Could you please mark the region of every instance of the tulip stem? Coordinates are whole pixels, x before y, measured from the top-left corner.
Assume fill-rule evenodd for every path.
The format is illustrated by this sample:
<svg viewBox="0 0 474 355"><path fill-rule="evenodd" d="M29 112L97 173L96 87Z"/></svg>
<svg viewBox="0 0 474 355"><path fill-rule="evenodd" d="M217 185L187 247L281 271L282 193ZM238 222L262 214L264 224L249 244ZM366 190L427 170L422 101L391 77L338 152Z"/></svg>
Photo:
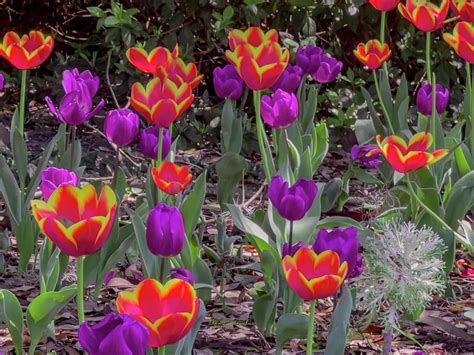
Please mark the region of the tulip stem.
<svg viewBox="0 0 474 355"><path fill-rule="evenodd" d="M431 65L431 32L427 32L426 35L426 68L428 83L432 84Z"/></svg>
<svg viewBox="0 0 474 355"><path fill-rule="evenodd" d="M158 169L161 167L162 163L163 142L164 131L165 130L161 127L159 127L159 131L158 140L159 138L158 145L158 150L157 163L156 165ZM161 192L159 188L157 186L157 201L158 203L161 202Z"/></svg>
<svg viewBox="0 0 474 355"><path fill-rule="evenodd" d="M118 175L119 170L121 162L121 158L120 149L117 145L116 148L116 159L114 172L112 186L116 187Z"/></svg>
<svg viewBox="0 0 474 355"><path fill-rule="evenodd" d="M468 251L472 251L472 246L469 240L455 231L436 213L432 210L419 198L414 189L408 172L406 175L407 183L410 193L417 203L434 219L441 224L444 228L453 233L456 238Z"/></svg>
<svg viewBox="0 0 474 355"><path fill-rule="evenodd" d="M466 86L468 95L469 111L470 130L471 130L470 136L471 146L471 155L473 151L474 153L474 133L473 135L474 129L474 95L473 90L474 76L474 72L471 72L471 67L470 63L466 61Z"/></svg>
<svg viewBox="0 0 474 355"><path fill-rule="evenodd" d="M158 355L166 355L166 346L163 346L157 349L158 351L157 350Z"/></svg>
<svg viewBox="0 0 474 355"><path fill-rule="evenodd" d="M379 99L380 104L382 108L385 118L389 127L390 133L391 134L395 134L395 132L391 122L391 119L386 108L384 103L383 100L380 88L376 71L374 69L373 74L373 76L377 94Z"/></svg>
<svg viewBox="0 0 474 355"><path fill-rule="evenodd" d="M27 78L28 70L21 70L21 87L20 96L19 115L18 130L21 135L25 134L24 133L25 118L26 112L26 105L27 83Z"/></svg>
<svg viewBox="0 0 474 355"><path fill-rule="evenodd" d="M164 283L165 281L165 267L166 257L161 257L160 264L160 272L159 279L161 283Z"/></svg>
<svg viewBox="0 0 474 355"><path fill-rule="evenodd" d="M71 126L71 160L70 162L71 166L71 170L74 171L75 169L75 149L76 133L77 127L75 126ZM80 165L80 162L79 163Z"/></svg>
<svg viewBox="0 0 474 355"><path fill-rule="evenodd" d="M84 256L79 256L77 259L77 299L76 299L78 314L79 324L81 324L85 322L84 310L84 282L83 278L84 260Z"/></svg>
<svg viewBox="0 0 474 355"><path fill-rule="evenodd" d="M268 161L267 152L268 143L266 139L264 127L261 116L260 108L261 106L261 92L254 90L253 93L254 103L256 118L257 137L258 139L259 147L262 157L264 168L266 180L268 183L271 179L271 174L270 169L268 165Z"/></svg>
<svg viewBox="0 0 474 355"><path fill-rule="evenodd" d="M385 43L386 31L387 17L387 13L383 11L382 13L381 11L381 16L380 35L380 41L383 45ZM383 64L383 69L386 76L388 77L387 61L386 63L386 60Z"/></svg>
<svg viewBox="0 0 474 355"><path fill-rule="evenodd" d="M293 236L293 222L291 219L290 223L289 240L289 255L292 256L292 252Z"/></svg>
<svg viewBox="0 0 474 355"><path fill-rule="evenodd" d="M312 300L310 304L310 312L308 322L307 344L306 353L308 355L313 355L313 348L314 328L314 323L316 304L316 300Z"/></svg>

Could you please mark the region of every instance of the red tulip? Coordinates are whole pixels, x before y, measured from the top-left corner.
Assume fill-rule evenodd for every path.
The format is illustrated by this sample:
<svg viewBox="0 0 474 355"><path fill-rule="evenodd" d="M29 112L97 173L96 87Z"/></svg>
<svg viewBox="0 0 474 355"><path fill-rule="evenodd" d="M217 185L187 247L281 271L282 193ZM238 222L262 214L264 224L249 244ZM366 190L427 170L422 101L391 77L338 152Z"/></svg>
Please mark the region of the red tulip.
<svg viewBox="0 0 474 355"><path fill-rule="evenodd" d="M338 291L346 277L349 269L347 262L340 263L340 257L335 251L327 250L318 254L310 247L303 247L296 252L294 256L288 255L283 258L283 267L286 279L289 285L298 296L305 300L311 301L326 298L332 296Z"/></svg>
<svg viewBox="0 0 474 355"><path fill-rule="evenodd" d="M451 0L451 8L456 14L456 15L460 16L461 20L464 21L470 22L472 25L474 22L474 0Z"/></svg>
<svg viewBox="0 0 474 355"><path fill-rule="evenodd" d="M114 191L108 186L104 186L98 198L95 186L91 184L81 188L70 185L63 185L56 189L46 202L42 200L35 200L31 202L33 214L43 234L50 239L65 254L75 257L96 253L108 239L114 223L117 209L117 200Z"/></svg>
<svg viewBox="0 0 474 355"><path fill-rule="evenodd" d="M382 66L390 57L392 53L387 43L382 44L379 40L374 39L369 41L365 44L361 43L358 45L356 50L354 50L354 54L361 63L367 66L372 70L375 70Z"/></svg>
<svg viewBox="0 0 474 355"><path fill-rule="evenodd" d="M154 348L159 348L169 344L173 344L185 337L192 328L199 312L200 302L192 285L187 282L180 279L173 279L169 281L164 285L153 279L145 279L132 292L128 291L121 292L116 300L118 312L129 316L148 328L150 335L148 346Z"/></svg>
<svg viewBox="0 0 474 355"><path fill-rule="evenodd" d="M382 141L382 137L378 134L377 141L379 148L373 150L366 155L370 156L377 153L382 153L393 169L400 173L408 173L433 164L444 158L449 152L447 149L440 149L433 152L427 152L433 142L433 139L430 133L421 132L414 135L410 140L408 144L400 137L394 135L387 137Z"/></svg>
<svg viewBox="0 0 474 355"><path fill-rule="evenodd" d="M438 6L433 3L426 0L407 0L406 5L400 4L399 3L398 8L403 17L409 21L419 29L424 32L431 32L442 28L445 20L449 12L449 6L450 0L442 0L440 5Z"/></svg>
<svg viewBox="0 0 474 355"><path fill-rule="evenodd" d="M465 21L464 22L460 22L455 26L453 34L446 33L442 35L444 39L450 46L452 46L457 54L462 58L471 64L474 64L474 25Z"/></svg>
<svg viewBox="0 0 474 355"><path fill-rule="evenodd" d="M373 7L382 12L387 12L392 10L399 4L400 0L369 0L369 2Z"/></svg>
<svg viewBox="0 0 474 355"><path fill-rule="evenodd" d="M191 174L188 166L179 167L179 166L170 162L165 162L158 168L153 168L152 171L153 180L159 189L167 194L173 195L183 191L192 181L192 174Z"/></svg>
<svg viewBox="0 0 474 355"><path fill-rule="evenodd" d="M126 55L131 64L141 71L150 74L155 74L160 67L166 72L171 65L172 61L178 57L179 51L178 46L176 46L172 53L167 48L163 47L157 47L153 49L150 53L147 53L145 49L137 47L131 48L127 50Z"/></svg>
<svg viewBox="0 0 474 355"><path fill-rule="evenodd" d="M6 33L3 38L3 42L0 46L0 56L2 56L6 59L15 67L21 70L25 70L37 67L43 63L50 55L54 45L54 39L50 36L46 36L41 32L37 31L33 31L20 37L17 33L11 31Z"/></svg>

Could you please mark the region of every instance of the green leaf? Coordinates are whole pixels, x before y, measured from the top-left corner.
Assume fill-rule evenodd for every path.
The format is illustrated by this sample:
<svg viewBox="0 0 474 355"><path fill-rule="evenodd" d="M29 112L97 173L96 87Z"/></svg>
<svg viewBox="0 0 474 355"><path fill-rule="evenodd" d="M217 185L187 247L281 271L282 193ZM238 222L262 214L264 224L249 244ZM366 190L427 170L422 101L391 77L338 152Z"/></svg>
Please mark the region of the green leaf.
<svg viewBox="0 0 474 355"><path fill-rule="evenodd" d="M2 153L0 156L0 191L4 199L9 216L12 218L12 224L15 226L19 224L22 218L21 209L21 195L19 191L19 187L14 175L7 163Z"/></svg>
<svg viewBox="0 0 474 355"><path fill-rule="evenodd" d="M200 284L213 285L214 281L212 274L207 263L202 259L198 258L193 265L192 271L196 279L196 282ZM198 292L198 296L204 300L208 301L212 299L211 293L212 289L207 287L203 288L199 288Z"/></svg>
<svg viewBox="0 0 474 355"><path fill-rule="evenodd" d="M201 325L205 318L206 312L206 308L204 302L200 299L200 306L198 314L194 325L190 332L179 342L174 352L172 352L176 355L180 355L191 354L193 353L193 347L196 337Z"/></svg>
<svg viewBox="0 0 474 355"><path fill-rule="evenodd" d="M221 121L221 140L223 153L232 152L238 154L240 153L243 139L242 120L238 116L237 111L233 107L233 103L231 99L227 99L223 107Z"/></svg>
<svg viewBox="0 0 474 355"><path fill-rule="evenodd" d="M301 121L297 121L301 124L302 131L306 134L307 133L311 133L314 127L314 119L316 115L317 111L318 102L317 97L318 99L318 87L315 85L311 85L308 95L308 98L304 105L305 105L304 110L304 114Z"/></svg>
<svg viewBox="0 0 474 355"><path fill-rule="evenodd" d="M321 123L315 127L312 134L313 140L314 145L312 155L312 166L313 172L316 172L319 167L326 156L329 148L329 133L327 127L325 123Z"/></svg>
<svg viewBox="0 0 474 355"><path fill-rule="evenodd" d="M235 206L227 203L227 207L232 215L232 219L234 223L237 228L244 232L252 235L264 241L265 243L270 244L273 242L265 231L256 223L243 215L241 211Z"/></svg>
<svg viewBox="0 0 474 355"><path fill-rule="evenodd" d="M337 305L332 317L330 329L324 354L327 355L337 355L345 353L345 345L348 331L353 304L351 293L347 287L343 285L342 289L342 293L337 303Z"/></svg>
<svg viewBox="0 0 474 355"><path fill-rule="evenodd" d="M372 184L383 185L383 182L375 176L369 173L368 171L352 165L351 170L352 172L354 177L367 184Z"/></svg>
<svg viewBox="0 0 474 355"><path fill-rule="evenodd" d="M30 304L27 309L26 316L29 331L31 338L31 346L33 349L36 347L48 326L54 319L57 314L63 307L67 305L72 298L76 295L76 286L67 286L58 291L53 291L44 293L35 298Z"/></svg>
<svg viewBox="0 0 474 355"><path fill-rule="evenodd" d="M243 173L247 168L247 164L244 157L232 152L228 152L222 157L216 165L216 172L218 177L217 192L219 204L223 207L225 203L229 203L232 202L236 189L243 177Z"/></svg>
<svg viewBox="0 0 474 355"><path fill-rule="evenodd" d="M363 226L358 222L348 217L338 216L330 216L332 217L327 217L321 220L320 221L317 226L318 229L331 229L337 227L355 227L359 229L363 229Z"/></svg>
<svg viewBox="0 0 474 355"><path fill-rule="evenodd" d="M187 197L180 208L183 215L184 220L186 229L186 235L190 238L194 231L198 223L202 209L205 197L206 191L206 181L207 171L205 170L198 178L195 183L192 191Z"/></svg>
<svg viewBox="0 0 474 355"><path fill-rule="evenodd" d="M284 346L287 341L293 339L305 339L307 335L308 323L308 316L303 314L283 314L279 319L277 323L276 335L276 339L277 355L281 354Z"/></svg>
<svg viewBox="0 0 474 355"><path fill-rule="evenodd" d="M14 344L17 355L21 355L23 352L23 330L24 326L22 309L21 305L15 295L11 291L7 290L0 290L0 323L4 323L7 327Z"/></svg>
<svg viewBox="0 0 474 355"><path fill-rule="evenodd" d="M364 88L362 86L361 90L364 98L365 98L370 114L373 124L375 128L376 132L384 137L386 136L386 129L384 125L380 119L377 112L374 107L370 93Z"/></svg>
<svg viewBox="0 0 474 355"><path fill-rule="evenodd" d="M321 199L321 209L323 213L327 212L334 208L337 202L342 191L342 180L339 178L334 178L327 182L320 193Z"/></svg>
<svg viewBox="0 0 474 355"><path fill-rule="evenodd" d="M36 245L37 238L39 234L39 231L33 223L36 224L32 215L26 215L21 222L17 227L15 231L15 236L17 241L19 254L20 254L20 260L19 267L21 271L26 271L30 259L35 249Z"/></svg>
<svg viewBox="0 0 474 355"><path fill-rule="evenodd" d="M28 154L27 147L25 142L24 137L17 129L14 130L12 143L11 141L13 155L15 164L21 184L24 186L27 174Z"/></svg>
<svg viewBox="0 0 474 355"><path fill-rule="evenodd" d="M147 245L146 236L146 231L145 224L137 213L129 208L125 208L126 212L130 215L135 232L135 236L137 240L140 253L143 262L144 268L145 273L147 277L151 277L154 271L156 258L149 250Z"/></svg>

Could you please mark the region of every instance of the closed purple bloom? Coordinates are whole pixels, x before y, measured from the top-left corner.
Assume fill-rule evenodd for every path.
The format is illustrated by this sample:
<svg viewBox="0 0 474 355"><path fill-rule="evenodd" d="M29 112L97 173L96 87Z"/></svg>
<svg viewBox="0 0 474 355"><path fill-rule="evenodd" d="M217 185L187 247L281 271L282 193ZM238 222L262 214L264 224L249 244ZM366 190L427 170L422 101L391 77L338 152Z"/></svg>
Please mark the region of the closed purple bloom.
<svg viewBox="0 0 474 355"><path fill-rule="evenodd" d="M183 248L186 236L184 222L182 215L179 209L175 207L169 206L164 203L159 203L150 213L148 217L146 235L148 248L155 256L169 257L176 256L180 254Z"/></svg>
<svg viewBox="0 0 474 355"><path fill-rule="evenodd" d="M272 96L264 95L261 100L261 112L264 122L273 128L284 128L288 127L296 121L298 117L299 106L297 97L292 93L288 93L280 89L278 89Z"/></svg>
<svg viewBox="0 0 474 355"><path fill-rule="evenodd" d="M84 351L91 355L113 354L128 355L145 355L148 347L149 332L147 328L127 315L121 315L113 313L109 313L98 323L91 327L88 323L83 323L80 327L78 333L79 341Z"/></svg>
<svg viewBox="0 0 474 355"><path fill-rule="evenodd" d="M187 269L183 268L172 268L170 274L171 278L173 279L175 278L183 280L187 282L192 285L194 285L195 281L195 279L193 273Z"/></svg>
<svg viewBox="0 0 474 355"><path fill-rule="evenodd" d="M364 269L364 264L365 262L364 257L360 252L357 257L356 264L356 265L348 274L348 278L353 278L357 277L363 273Z"/></svg>
<svg viewBox="0 0 474 355"><path fill-rule="evenodd" d="M359 241L357 228L353 227L347 228L337 228L329 232L323 229L319 232L313 247L314 251L319 254L327 250L330 250L338 253L341 263L345 261L348 263L349 269L348 276L353 277L358 276L363 270L363 260L359 256L360 243Z"/></svg>
<svg viewBox="0 0 474 355"><path fill-rule="evenodd" d="M108 140L120 147L126 146L134 141L139 131L140 120L138 115L129 109L118 109L107 112L104 124L104 131Z"/></svg>
<svg viewBox="0 0 474 355"><path fill-rule="evenodd" d="M296 66L289 64L283 73L275 84L272 88L273 91L277 91L277 88L289 93L293 93L297 91L301 83L303 74L303 70L298 66Z"/></svg>
<svg viewBox="0 0 474 355"><path fill-rule="evenodd" d="M324 54L324 50L321 48L313 45L309 45L305 47L299 47L297 51L296 58L296 65L301 68L304 73L308 75L311 75L316 72L320 64L321 58Z"/></svg>
<svg viewBox="0 0 474 355"><path fill-rule="evenodd" d="M363 166L369 168L374 168L379 166L383 164L383 160L379 159L382 155L382 153L376 153L368 157L367 154L371 151L378 148L376 145L370 145L360 146L356 144L352 148L351 152L352 160L359 162Z"/></svg>
<svg viewBox="0 0 474 355"><path fill-rule="evenodd" d="M44 201L47 201L54 191L59 187L65 185L69 185L78 186L78 179L77 174L66 169L62 169L54 167L49 167L42 171L41 176L41 181L40 188L42 192Z"/></svg>
<svg viewBox="0 0 474 355"><path fill-rule="evenodd" d="M159 148L158 144L159 140L159 128L153 126L146 129L140 131L140 147L142 152L144 156L150 159L157 160ZM162 158L164 160L169 153L171 149L171 135L168 129L164 129L163 132Z"/></svg>
<svg viewBox="0 0 474 355"><path fill-rule="evenodd" d="M318 192L317 184L314 181L305 179L299 179L293 186L289 187L289 184L280 176L273 176L269 189L269 199L280 215L286 219L292 221L303 219L305 215L311 208Z"/></svg>
<svg viewBox="0 0 474 355"><path fill-rule="evenodd" d="M294 255L297 251L303 247L303 241L300 241L294 244L293 245L291 249L291 256L295 256ZM283 246L282 251L282 260L285 256L290 255L290 252L289 243L285 243Z"/></svg>
<svg viewBox="0 0 474 355"><path fill-rule="evenodd" d="M321 60L318 68L312 75L315 80L320 83L327 83L335 81L338 76L339 76L341 72L343 67L343 63L334 58L327 55L321 56Z"/></svg>
<svg viewBox="0 0 474 355"><path fill-rule="evenodd" d="M215 90L217 95L221 98L230 98L233 100L237 100L241 97L243 90L243 82L237 71L234 66L229 64L221 68L215 68L213 72L213 81Z"/></svg>
<svg viewBox="0 0 474 355"><path fill-rule="evenodd" d="M93 98L97 93L98 89L100 85L100 80L98 76L94 76L91 71L87 70L81 72L76 68L69 70L65 70L63 73L63 80L62 82L64 91L67 94L74 91L78 91L82 97L88 97Z"/></svg>
<svg viewBox="0 0 474 355"><path fill-rule="evenodd" d="M418 111L422 114L428 116L432 115L432 99L433 101L432 88L433 90L432 84L427 83L422 86L419 90L417 94L417 103ZM445 88L442 85L438 84L436 86L436 109L437 113L441 115L446 111L449 101L450 94L449 89Z"/></svg>
<svg viewBox="0 0 474 355"><path fill-rule="evenodd" d="M60 122L75 126L79 125L89 120L102 110L105 105L105 101L101 100L97 106L92 110L92 99L84 99L84 96L80 101L81 95L78 91L73 91L64 96L60 103L59 110L48 96L45 98L48 106L52 114L57 117Z"/></svg>
<svg viewBox="0 0 474 355"><path fill-rule="evenodd" d="M0 91L1 93L4 89L5 83L5 79L3 74L1 72L0 74Z"/></svg>

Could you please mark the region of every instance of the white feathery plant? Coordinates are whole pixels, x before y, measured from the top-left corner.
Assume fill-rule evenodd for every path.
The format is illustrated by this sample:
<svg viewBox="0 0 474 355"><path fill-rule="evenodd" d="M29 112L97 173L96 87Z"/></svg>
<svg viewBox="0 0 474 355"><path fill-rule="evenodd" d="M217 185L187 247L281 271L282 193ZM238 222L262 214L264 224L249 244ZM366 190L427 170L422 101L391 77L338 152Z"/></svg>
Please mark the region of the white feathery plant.
<svg viewBox="0 0 474 355"><path fill-rule="evenodd" d="M427 306L432 299L433 294L440 293L445 289L444 263L442 257L446 249L442 240L432 229L426 226L419 228L413 223L394 220L380 226L382 232L382 236L375 235L367 239L364 253L366 269L359 282L361 297L358 307L366 312L362 321L366 326L376 319L383 319L385 331L384 353L390 353L393 330L396 325L399 315L413 313Z"/></svg>

